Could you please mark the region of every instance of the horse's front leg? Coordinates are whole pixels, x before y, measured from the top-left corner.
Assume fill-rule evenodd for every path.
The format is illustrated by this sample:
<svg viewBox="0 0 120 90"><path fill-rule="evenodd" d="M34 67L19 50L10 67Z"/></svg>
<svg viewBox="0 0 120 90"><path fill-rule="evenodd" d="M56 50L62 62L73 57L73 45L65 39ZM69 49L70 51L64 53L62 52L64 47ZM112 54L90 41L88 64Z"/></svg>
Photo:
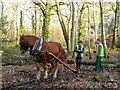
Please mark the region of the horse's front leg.
<svg viewBox="0 0 120 90"><path fill-rule="evenodd" d="M53 74L53 75L54 80L57 76L58 68L60 63L57 61L55 66L55 70Z"/></svg>
<svg viewBox="0 0 120 90"><path fill-rule="evenodd" d="M35 62L37 70L37 72L36 77L38 81L41 77L40 66L39 62Z"/></svg>
<svg viewBox="0 0 120 90"><path fill-rule="evenodd" d="M47 61L45 61L44 63L43 61L44 71L44 79L47 79L48 77L48 68Z"/></svg>

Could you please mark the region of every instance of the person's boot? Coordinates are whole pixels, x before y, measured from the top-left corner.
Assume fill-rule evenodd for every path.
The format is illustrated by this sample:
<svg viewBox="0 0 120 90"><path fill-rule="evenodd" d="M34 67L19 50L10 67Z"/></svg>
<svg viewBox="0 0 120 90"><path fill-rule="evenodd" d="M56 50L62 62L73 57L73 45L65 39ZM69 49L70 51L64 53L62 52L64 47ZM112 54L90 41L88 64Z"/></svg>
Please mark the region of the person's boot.
<svg viewBox="0 0 120 90"><path fill-rule="evenodd" d="M78 73L82 72L81 71L79 67L78 69Z"/></svg>
<svg viewBox="0 0 120 90"><path fill-rule="evenodd" d="M77 66L76 68L77 72L79 72L79 68Z"/></svg>

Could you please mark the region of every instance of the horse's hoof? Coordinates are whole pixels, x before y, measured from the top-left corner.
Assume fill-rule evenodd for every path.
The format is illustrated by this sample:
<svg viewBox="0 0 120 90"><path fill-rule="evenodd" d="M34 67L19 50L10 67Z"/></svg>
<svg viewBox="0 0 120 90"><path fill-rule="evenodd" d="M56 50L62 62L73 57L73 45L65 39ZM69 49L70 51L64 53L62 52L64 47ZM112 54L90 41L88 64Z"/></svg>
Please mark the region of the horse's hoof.
<svg viewBox="0 0 120 90"><path fill-rule="evenodd" d="M52 81L55 81L57 79L54 77L53 76Z"/></svg>
<svg viewBox="0 0 120 90"><path fill-rule="evenodd" d="M36 77L37 80L40 80L40 77Z"/></svg>
<svg viewBox="0 0 120 90"><path fill-rule="evenodd" d="M44 79L47 79L49 77L45 76L44 75Z"/></svg>
<svg viewBox="0 0 120 90"><path fill-rule="evenodd" d="M40 75L36 75L36 79L39 80L40 80L41 76Z"/></svg>

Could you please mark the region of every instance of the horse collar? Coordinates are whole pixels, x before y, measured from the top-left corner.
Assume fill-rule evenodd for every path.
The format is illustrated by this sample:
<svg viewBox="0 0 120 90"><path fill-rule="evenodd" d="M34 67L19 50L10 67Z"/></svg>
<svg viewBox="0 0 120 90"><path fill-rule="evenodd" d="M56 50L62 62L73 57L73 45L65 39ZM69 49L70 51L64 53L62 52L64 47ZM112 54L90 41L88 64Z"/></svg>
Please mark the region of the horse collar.
<svg viewBox="0 0 120 90"><path fill-rule="evenodd" d="M37 37L37 39L32 49L32 54L37 54L41 51L43 40L39 37Z"/></svg>

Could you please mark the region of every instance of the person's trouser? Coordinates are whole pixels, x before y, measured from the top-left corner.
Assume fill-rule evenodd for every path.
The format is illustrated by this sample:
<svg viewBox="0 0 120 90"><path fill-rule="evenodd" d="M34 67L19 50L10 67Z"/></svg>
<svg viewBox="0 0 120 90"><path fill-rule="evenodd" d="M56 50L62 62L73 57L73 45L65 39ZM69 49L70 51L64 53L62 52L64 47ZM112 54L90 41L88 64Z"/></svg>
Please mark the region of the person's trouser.
<svg viewBox="0 0 120 90"><path fill-rule="evenodd" d="M96 63L95 69L98 71L103 71L103 65L101 61L102 57L97 57L96 60L95 65Z"/></svg>
<svg viewBox="0 0 120 90"><path fill-rule="evenodd" d="M76 57L76 68L80 68L81 66L82 61L82 57Z"/></svg>

